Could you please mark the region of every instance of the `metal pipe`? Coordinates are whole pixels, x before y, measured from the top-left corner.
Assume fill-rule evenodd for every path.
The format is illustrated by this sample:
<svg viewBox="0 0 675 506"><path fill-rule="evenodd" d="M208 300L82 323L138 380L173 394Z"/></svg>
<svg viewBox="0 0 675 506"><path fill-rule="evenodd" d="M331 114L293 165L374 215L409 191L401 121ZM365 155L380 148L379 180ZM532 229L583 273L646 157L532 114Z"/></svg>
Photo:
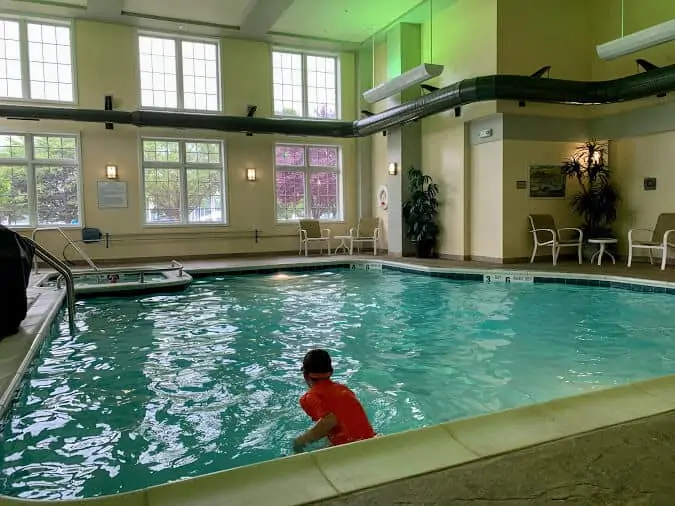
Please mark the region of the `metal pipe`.
<svg viewBox="0 0 675 506"><path fill-rule="evenodd" d="M535 78L528 76L496 75L467 79L369 117L351 122L347 121L249 117L142 111L129 112L8 105L0 105L0 117L23 119L57 119L86 122L130 124L141 127L147 126L203 129L221 131L347 138L365 136L401 126L444 111L473 103L494 100L507 100L565 104L607 104L634 100L675 91L675 64L646 72L609 81L590 82Z"/></svg>

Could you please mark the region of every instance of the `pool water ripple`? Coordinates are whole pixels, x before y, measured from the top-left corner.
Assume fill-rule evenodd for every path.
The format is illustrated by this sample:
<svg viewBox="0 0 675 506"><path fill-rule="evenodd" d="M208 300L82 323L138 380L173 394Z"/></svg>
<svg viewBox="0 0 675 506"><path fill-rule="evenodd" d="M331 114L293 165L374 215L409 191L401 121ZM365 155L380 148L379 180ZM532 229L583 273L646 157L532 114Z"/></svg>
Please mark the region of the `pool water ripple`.
<svg viewBox="0 0 675 506"><path fill-rule="evenodd" d="M65 499L123 492L291 454L292 438L310 425L297 403L305 388L298 368L303 355L312 346L328 348L335 358L336 377L357 391L379 434L391 433L675 372L675 319L670 295L563 285L485 285L396 272L341 271L216 277L197 280L185 293L118 299L94 299L78 303L77 334L69 335L65 319L44 348L5 421L1 454L1 493L32 499Z"/></svg>

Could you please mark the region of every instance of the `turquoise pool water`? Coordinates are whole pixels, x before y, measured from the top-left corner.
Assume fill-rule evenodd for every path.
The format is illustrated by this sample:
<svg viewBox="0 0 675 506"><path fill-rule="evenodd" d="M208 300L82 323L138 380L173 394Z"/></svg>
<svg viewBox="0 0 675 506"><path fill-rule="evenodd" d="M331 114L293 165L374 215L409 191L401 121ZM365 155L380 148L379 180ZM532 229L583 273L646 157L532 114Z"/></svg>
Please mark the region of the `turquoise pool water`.
<svg viewBox="0 0 675 506"><path fill-rule="evenodd" d="M357 391L378 432L385 434L675 372L675 317L671 295L555 284L485 285L389 271L380 273L337 270L329 272L228 276L199 279L184 293L121 299L103 298L78 303L78 334L70 337L65 320L41 353L6 421L2 434L0 493L27 498L58 499L94 496L132 490L291 454L291 439L310 425L297 403L305 387L298 371L302 355L314 345L329 349L335 357L336 377Z"/></svg>

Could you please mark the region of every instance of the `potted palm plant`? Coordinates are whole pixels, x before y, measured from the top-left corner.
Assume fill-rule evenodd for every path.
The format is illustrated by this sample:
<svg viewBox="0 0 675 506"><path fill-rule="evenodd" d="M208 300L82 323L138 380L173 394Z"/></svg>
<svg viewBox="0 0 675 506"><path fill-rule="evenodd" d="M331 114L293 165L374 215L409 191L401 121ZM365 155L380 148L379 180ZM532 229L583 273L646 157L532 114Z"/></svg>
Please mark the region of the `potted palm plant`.
<svg viewBox="0 0 675 506"><path fill-rule="evenodd" d="M611 171L607 163L607 145L594 140L590 140L579 146L575 153L563 163L562 172L565 177L578 181L579 191L570 201L571 208L582 220L581 228L585 239L598 238L615 238L612 226L617 216L617 207L620 197L617 188L611 180Z"/></svg>
<svg viewBox="0 0 675 506"><path fill-rule="evenodd" d="M416 257L421 258L429 258L435 256L437 238L440 230L437 219L439 210L438 193L439 189L430 176L424 174L421 170L411 166L408 170L409 186L409 197L403 204L402 210L406 229L406 238L416 246Z"/></svg>

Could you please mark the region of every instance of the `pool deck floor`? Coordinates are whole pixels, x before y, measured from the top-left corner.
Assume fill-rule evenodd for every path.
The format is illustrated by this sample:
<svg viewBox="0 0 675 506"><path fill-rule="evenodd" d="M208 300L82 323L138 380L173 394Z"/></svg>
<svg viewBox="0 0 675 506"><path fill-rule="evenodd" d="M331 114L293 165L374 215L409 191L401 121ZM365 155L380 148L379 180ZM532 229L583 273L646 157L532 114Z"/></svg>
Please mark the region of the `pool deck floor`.
<svg viewBox="0 0 675 506"><path fill-rule="evenodd" d="M370 506L389 505L442 506L469 505L473 506L570 504L575 505L639 505L672 506L675 502L675 411L668 411L521 449L378 486L313 503L318 506ZM662 272L657 265L638 263L628 270L623 261L601 266L563 261L556 266L543 261L532 264L496 264L435 259L402 259L389 256L356 255L350 256L291 256L231 258L183 261L185 269L203 272L261 266L279 266L300 265L324 260L346 262L352 259L391 260L432 267L491 270L524 271L573 274L596 274L670 282L675 282L675 266L669 266ZM141 266L167 266L169 262L142 262ZM666 403L675 407L671 393L666 393ZM40 275L34 275L35 282L49 271L43 268ZM529 427L519 425L517 431L528 432ZM511 439L519 439L519 432L511 432ZM604 409L593 402L592 406L600 412ZM30 292L40 292L40 288L31 288ZM128 262L119 267L132 267ZM196 501L200 505L208 502Z"/></svg>

